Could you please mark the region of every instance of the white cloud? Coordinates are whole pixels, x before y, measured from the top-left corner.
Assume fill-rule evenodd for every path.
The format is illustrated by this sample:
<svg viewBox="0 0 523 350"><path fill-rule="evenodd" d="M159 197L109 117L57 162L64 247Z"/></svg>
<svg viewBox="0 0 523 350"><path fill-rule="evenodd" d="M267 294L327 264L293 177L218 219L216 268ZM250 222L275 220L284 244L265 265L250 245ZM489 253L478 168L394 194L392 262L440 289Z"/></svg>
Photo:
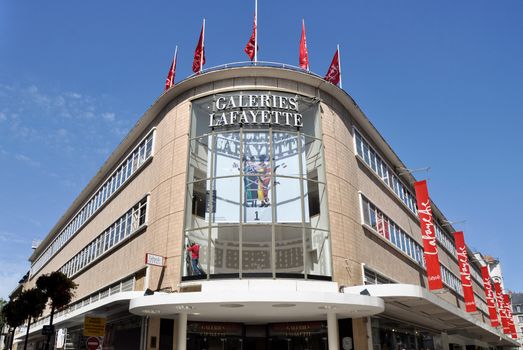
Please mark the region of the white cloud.
<svg viewBox="0 0 523 350"><path fill-rule="evenodd" d="M35 167L40 166L40 162L37 161L25 155L21 154L16 154L15 157L15 159L24 163L30 166L31 166Z"/></svg>
<svg viewBox="0 0 523 350"><path fill-rule="evenodd" d="M66 137L70 134L69 133L66 129L62 128L60 128L56 130L56 135L60 137Z"/></svg>
<svg viewBox="0 0 523 350"><path fill-rule="evenodd" d="M115 113L109 112L106 112L102 113L102 118L107 121L111 122L115 120Z"/></svg>
<svg viewBox="0 0 523 350"><path fill-rule="evenodd" d="M30 242L26 239L21 238L17 235L13 233L5 231L0 231L0 242L7 243L24 244L28 244L28 246Z"/></svg>
<svg viewBox="0 0 523 350"><path fill-rule="evenodd" d="M5 113L4 112L0 112L0 122L2 122L8 119L7 118L7 117Z"/></svg>

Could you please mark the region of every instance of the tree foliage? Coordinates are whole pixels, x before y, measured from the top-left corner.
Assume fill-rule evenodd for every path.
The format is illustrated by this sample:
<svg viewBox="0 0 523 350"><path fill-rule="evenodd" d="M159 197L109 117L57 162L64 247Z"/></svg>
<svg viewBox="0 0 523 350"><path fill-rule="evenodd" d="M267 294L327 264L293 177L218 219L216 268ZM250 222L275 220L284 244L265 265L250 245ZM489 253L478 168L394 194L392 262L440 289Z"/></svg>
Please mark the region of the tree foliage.
<svg viewBox="0 0 523 350"><path fill-rule="evenodd" d="M3 312L3 308L7 302L4 299L0 298L0 331L4 329L3 328L5 323Z"/></svg>
<svg viewBox="0 0 523 350"><path fill-rule="evenodd" d="M25 322L26 318L19 310L23 307L18 299L14 299L6 303L2 309L2 314L4 318L6 324L11 328L15 328L21 326Z"/></svg>
<svg viewBox="0 0 523 350"><path fill-rule="evenodd" d="M17 299L20 307L20 312L28 318L35 319L41 316L46 306L47 301L47 297L44 292L37 288L33 288L21 292Z"/></svg>
<svg viewBox="0 0 523 350"><path fill-rule="evenodd" d="M35 285L51 300L51 309L56 310L62 308L70 303L74 295L74 291L77 287L77 284L71 279L61 272L56 271L49 274L43 275L38 278Z"/></svg>

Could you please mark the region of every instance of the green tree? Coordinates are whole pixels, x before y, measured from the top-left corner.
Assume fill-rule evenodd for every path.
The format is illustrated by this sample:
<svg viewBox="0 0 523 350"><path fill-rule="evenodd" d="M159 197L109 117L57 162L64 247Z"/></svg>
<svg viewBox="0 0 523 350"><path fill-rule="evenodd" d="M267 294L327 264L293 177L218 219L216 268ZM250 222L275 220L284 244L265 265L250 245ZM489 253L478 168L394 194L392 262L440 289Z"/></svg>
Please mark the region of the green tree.
<svg viewBox="0 0 523 350"><path fill-rule="evenodd" d="M8 302L1 298L0 299L0 332L2 332L5 324L4 317L2 311L4 305Z"/></svg>
<svg viewBox="0 0 523 350"><path fill-rule="evenodd" d="M25 316L27 320L27 327L24 344L24 350L28 349L27 348L27 344L31 321L41 316L45 308L48 299L45 293L39 289L34 288L27 290L23 291L18 295L17 299L21 315Z"/></svg>
<svg viewBox="0 0 523 350"><path fill-rule="evenodd" d="M6 325L4 318L3 312L3 308L7 302L4 299L0 298L0 331L3 335L4 330L4 326ZM0 347L4 348L2 346L6 344L0 344ZM5 340L7 338L4 338L4 342Z"/></svg>
<svg viewBox="0 0 523 350"><path fill-rule="evenodd" d="M49 325L52 327L53 323L53 319L55 311L67 306L71 301L74 295L74 291L77 287L77 284L71 279L61 272L56 271L49 274L43 275L38 278L36 282L37 288L44 292L47 297L50 301L51 312ZM47 337L45 349L48 350L51 339L51 333Z"/></svg>
<svg viewBox="0 0 523 350"><path fill-rule="evenodd" d="M20 311L22 307L18 299L13 299L15 300L11 300L4 305L2 309L2 314L6 324L8 325L11 334L10 339L10 343L8 347L11 350L14 338L15 329L23 324L25 320L25 317Z"/></svg>

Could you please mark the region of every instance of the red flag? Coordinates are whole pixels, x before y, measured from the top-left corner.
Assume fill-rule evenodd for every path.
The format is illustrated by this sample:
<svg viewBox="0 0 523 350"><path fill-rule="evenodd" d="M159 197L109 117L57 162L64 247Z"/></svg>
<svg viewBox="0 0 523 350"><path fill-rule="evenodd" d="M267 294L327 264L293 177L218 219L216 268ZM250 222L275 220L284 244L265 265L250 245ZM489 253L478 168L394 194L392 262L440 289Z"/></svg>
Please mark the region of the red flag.
<svg viewBox="0 0 523 350"><path fill-rule="evenodd" d="M494 283L498 308L501 320L503 331L506 334L510 334L510 327L508 323L505 306L504 299L500 282L499 281L495 281Z"/></svg>
<svg viewBox="0 0 523 350"><path fill-rule="evenodd" d="M466 246L465 245L464 236L463 232L455 232L454 235L458 262L461 276L462 285L465 303L466 311L469 312L476 312L477 308L475 303L469 264Z"/></svg>
<svg viewBox="0 0 523 350"><path fill-rule="evenodd" d="M169 71L168 75L166 79L165 86L165 91L174 86L175 76L176 67L177 55L177 48L171 65Z"/></svg>
<svg viewBox="0 0 523 350"><path fill-rule="evenodd" d="M415 188L417 204L424 250L424 256L426 264L428 283L429 290L435 290L443 288L438 252L435 234L435 230L432 217L432 211L426 182L425 180L414 183Z"/></svg>
<svg viewBox="0 0 523 350"><path fill-rule="evenodd" d="M324 79L329 82L335 85L336 85L340 82L341 78L341 70L339 60L339 49L337 49L335 54L331 63Z"/></svg>
<svg viewBox="0 0 523 350"><path fill-rule="evenodd" d="M204 40L205 23L205 19L204 19L201 32L199 38L199 40L197 46L195 50L193 63L192 68L193 72L196 73L202 72L201 71L205 62Z"/></svg>
<svg viewBox="0 0 523 350"><path fill-rule="evenodd" d="M309 69L309 64L308 51L307 46L305 29L304 20L302 20L302 29L300 42L299 63L300 67L308 71Z"/></svg>
<svg viewBox="0 0 523 350"><path fill-rule="evenodd" d="M509 295L507 294L503 294L504 301L505 305L505 311L507 319L507 324L511 333L513 338L517 338L517 337L512 311L512 306Z"/></svg>
<svg viewBox="0 0 523 350"><path fill-rule="evenodd" d="M256 48L257 42L256 44L257 28L257 20L256 15L255 13L253 25L253 30L250 38L244 50L245 52L249 57L252 62L256 57Z"/></svg>
<svg viewBox="0 0 523 350"><path fill-rule="evenodd" d="M495 303L494 294L490 280L490 276L489 271L487 266L482 266L481 269L486 298L488 307L491 324L492 327L499 327L499 322L496 309Z"/></svg>

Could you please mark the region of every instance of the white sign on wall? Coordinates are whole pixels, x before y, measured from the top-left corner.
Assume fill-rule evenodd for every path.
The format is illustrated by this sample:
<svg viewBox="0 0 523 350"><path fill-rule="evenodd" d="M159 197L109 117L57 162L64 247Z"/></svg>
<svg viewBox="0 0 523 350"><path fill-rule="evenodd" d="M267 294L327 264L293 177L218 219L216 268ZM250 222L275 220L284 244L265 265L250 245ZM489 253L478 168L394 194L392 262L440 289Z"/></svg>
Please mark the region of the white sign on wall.
<svg viewBox="0 0 523 350"><path fill-rule="evenodd" d="M165 266L165 257L162 256L149 253L146 253L145 262L148 265L158 266L162 267Z"/></svg>

